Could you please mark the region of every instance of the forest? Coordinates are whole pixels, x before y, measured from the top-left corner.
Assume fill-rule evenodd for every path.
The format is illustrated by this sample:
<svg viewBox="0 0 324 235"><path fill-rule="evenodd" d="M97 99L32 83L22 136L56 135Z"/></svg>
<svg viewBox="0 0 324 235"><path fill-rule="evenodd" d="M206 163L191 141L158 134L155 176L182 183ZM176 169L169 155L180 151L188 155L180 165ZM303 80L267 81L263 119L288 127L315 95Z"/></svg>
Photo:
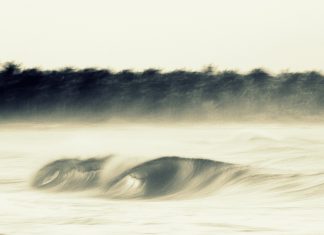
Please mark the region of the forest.
<svg viewBox="0 0 324 235"><path fill-rule="evenodd" d="M0 119L39 117L88 118L164 118L183 119L187 118L200 119L211 118L239 119L265 116L273 118L284 117L290 117L295 118L320 116L324 111L324 77L321 73L313 71L299 73L285 72L274 75L262 69L255 69L245 74L234 71L217 71L210 66L200 71L194 71L178 70L166 72L156 69L149 69L139 72L128 70L114 72L108 69L91 68L77 69L69 67L55 70L45 70L37 68L23 68L14 62L9 62L2 65L0 73Z"/></svg>

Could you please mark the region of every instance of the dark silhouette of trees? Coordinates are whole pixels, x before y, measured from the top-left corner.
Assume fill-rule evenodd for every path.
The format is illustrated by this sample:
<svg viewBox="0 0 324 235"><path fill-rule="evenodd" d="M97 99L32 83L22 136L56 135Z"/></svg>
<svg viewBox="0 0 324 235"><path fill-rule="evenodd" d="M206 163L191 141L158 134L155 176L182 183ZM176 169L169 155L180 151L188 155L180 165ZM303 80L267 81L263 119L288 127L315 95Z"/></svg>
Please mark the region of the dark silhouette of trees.
<svg viewBox="0 0 324 235"><path fill-rule="evenodd" d="M16 64L13 62L7 62L9 63L5 63L1 72L1 75L5 77L10 77L20 72L21 71L20 66L21 65Z"/></svg>
<svg viewBox="0 0 324 235"><path fill-rule="evenodd" d="M293 73L284 73L274 76L261 69L256 69L246 74L241 74L235 71L223 71L217 72L210 66L199 72L195 71L176 70L169 72L162 72L157 69L148 69L142 72L136 72L129 70L114 72L106 69L88 68L84 69L66 68L58 70L42 70L38 68L23 69L17 64L10 62L3 65L0 74L0 118L6 116L43 115L50 115L56 113L75 116L86 114L96 116L120 116L170 115L179 116L191 113L198 116L208 112L221 113L240 113L240 114L277 112L279 115L288 113L321 114L324 110L324 76L317 72Z"/></svg>

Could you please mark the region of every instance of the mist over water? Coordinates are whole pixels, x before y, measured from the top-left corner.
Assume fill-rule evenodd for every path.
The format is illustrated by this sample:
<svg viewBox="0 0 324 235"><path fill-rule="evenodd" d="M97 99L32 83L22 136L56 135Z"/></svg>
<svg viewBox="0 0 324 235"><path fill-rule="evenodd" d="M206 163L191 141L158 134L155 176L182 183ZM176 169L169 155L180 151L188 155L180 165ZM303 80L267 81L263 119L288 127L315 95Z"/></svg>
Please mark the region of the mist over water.
<svg viewBox="0 0 324 235"><path fill-rule="evenodd" d="M0 233L7 234L105 234L109 233L116 234L245 234L249 233L264 234L321 234L324 228L322 221L324 214L324 165L323 155L324 125L318 122L278 123L271 122L253 123L244 122L232 123L228 122L162 123L79 123L69 124L60 122L40 123L15 122L11 124L1 124L0 131Z"/></svg>
<svg viewBox="0 0 324 235"><path fill-rule="evenodd" d="M80 70L71 68L49 71L37 69L22 69L13 63L7 63L0 72L0 234L222 234L321 234L324 230L322 221L324 216L324 76L316 72L270 74L258 68L244 75L234 71L216 72L210 67L201 72L183 71L162 72L153 68L139 73L127 70L117 72L91 68Z"/></svg>

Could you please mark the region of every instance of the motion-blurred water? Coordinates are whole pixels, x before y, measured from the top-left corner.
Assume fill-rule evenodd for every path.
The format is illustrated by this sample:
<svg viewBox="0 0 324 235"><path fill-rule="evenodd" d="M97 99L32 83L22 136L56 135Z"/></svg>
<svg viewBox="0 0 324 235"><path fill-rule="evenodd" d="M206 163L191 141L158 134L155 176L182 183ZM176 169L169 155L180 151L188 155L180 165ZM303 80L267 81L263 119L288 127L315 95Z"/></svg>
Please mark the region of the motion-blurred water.
<svg viewBox="0 0 324 235"><path fill-rule="evenodd" d="M324 125L320 124L191 124L98 124L94 125L34 124L10 124L0 126L0 234L174 234L245 234L249 233L262 234L324 234ZM58 169L38 180L39 170L58 160L62 163ZM58 173L72 162L73 167L66 171L63 178L57 178ZM54 187L42 187L50 182L55 182ZM177 156L182 158L167 158L157 159L166 156ZM75 165L81 166L75 174Z"/></svg>

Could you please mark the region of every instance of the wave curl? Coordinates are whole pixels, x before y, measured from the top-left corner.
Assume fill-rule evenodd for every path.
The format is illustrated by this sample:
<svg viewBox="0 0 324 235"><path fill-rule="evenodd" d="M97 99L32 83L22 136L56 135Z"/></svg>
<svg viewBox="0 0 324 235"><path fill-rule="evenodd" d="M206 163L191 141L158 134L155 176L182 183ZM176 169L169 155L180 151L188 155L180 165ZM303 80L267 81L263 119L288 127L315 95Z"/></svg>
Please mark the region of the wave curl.
<svg viewBox="0 0 324 235"><path fill-rule="evenodd" d="M172 157L163 157L136 164L128 162L122 166L114 164L113 160L115 157L110 156L102 158L92 158L84 160L74 159L63 159L52 162L44 166L38 171L33 179L32 184L33 188L56 191L84 191L94 189L100 192L101 196L117 199L141 199L162 198L169 199L195 197L208 195L232 185L241 186L256 186L253 190L266 190L272 192L276 192L288 195L299 192L301 196L317 194L322 194L324 191L324 182L320 181L313 182L314 175L288 174L269 174L252 169L250 167L205 159Z"/></svg>
<svg viewBox="0 0 324 235"><path fill-rule="evenodd" d="M73 159L63 159L52 162L41 168L36 174L32 182L32 186L39 189L44 189L58 191L79 191L88 190L92 188L100 188L105 195L114 198L151 198L167 196L183 197L188 194L192 196L213 191L227 183L246 173L247 169L228 163L203 159L195 159L175 157L163 157L145 162L113 175L109 177L105 177L105 165L110 163L111 157L93 158L85 160Z"/></svg>

